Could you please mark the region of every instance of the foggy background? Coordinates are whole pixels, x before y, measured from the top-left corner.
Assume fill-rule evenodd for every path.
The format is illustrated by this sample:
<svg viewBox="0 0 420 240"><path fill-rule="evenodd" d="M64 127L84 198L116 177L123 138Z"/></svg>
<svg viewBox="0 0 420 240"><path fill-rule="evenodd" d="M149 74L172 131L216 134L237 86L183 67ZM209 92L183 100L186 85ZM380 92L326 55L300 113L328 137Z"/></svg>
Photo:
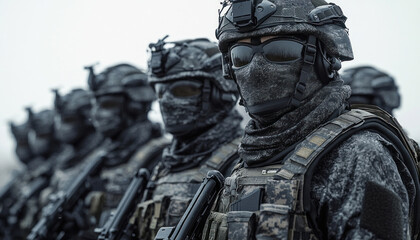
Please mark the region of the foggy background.
<svg viewBox="0 0 420 240"><path fill-rule="evenodd" d="M13 152L14 144L7 122L11 120L20 125L26 118L24 106L32 106L36 112L45 108L51 108L53 100L52 88L60 88L60 92L64 94L74 87L87 87L87 73L82 66L99 62L96 73L111 65L123 62L132 64L143 69L147 68L148 44L170 34L169 41L189 38L206 37L216 42L214 34L218 21L219 0L163 0L159 1L129 0L75 0L67 1L45 0L0 0L0 185L11 170L20 166ZM417 16L420 11L420 2L416 0L393 1L385 0L335 0L336 4L340 5L348 18L347 25L349 29L355 57L354 61L342 63L344 69L356 65L371 64L395 77L402 96L402 107L394 113L412 138L420 141L420 106L419 87L420 47L418 41L420 36ZM155 120L160 117L156 106L151 114Z"/></svg>

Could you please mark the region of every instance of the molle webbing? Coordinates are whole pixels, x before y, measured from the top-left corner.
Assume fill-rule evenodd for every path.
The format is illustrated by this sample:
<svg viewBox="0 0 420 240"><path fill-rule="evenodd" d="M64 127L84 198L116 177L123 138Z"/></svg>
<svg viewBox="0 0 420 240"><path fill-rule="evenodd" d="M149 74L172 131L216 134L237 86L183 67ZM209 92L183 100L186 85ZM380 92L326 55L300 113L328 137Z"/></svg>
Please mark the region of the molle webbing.
<svg viewBox="0 0 420 240"><path fill-rule="evenodd" d="M343 114L311 133L304 141L297 145L295 151L289 156L288 156L282 169L278 174L280 176L286 179L291 179L298 175L305 174L309 166L324 149L339 136L348 130L357 126L363 122L366 117L374 117L374 115L365 111L356 109Z"/></svg>
<svg viewBox="0 0 420 240"><path fill-rule="evenodd" d="M154 165L152 161L156 160L151 158L157 158L157 156L156 155L161 153L162 151L170 142L167 138L163 137L158 137L160 138L153 139L151 140L139 149L132 158L133 159L139 164L140 168L143 167L149 167L150 165Z"/></svg>
<svg viewBox="0 0 420 240"><path fill-rule="evenodd" d="M293 152L287 156L283 167L276 175L281 178L286 179L297 179L302 181L301 190L302 193L299 198L299 202L303 205L303 209L307 214L314 230L321 239L322 237L315 221L317 213L310 201L310 184L314 169L322 157L354 134L359 131L366 130L376 132L395 145L402 157L404 163L410 172L414 181L417 191L420 191L418 163L417 156L411 143L396 120L381 110L373 107L365 106L361 106L360 109L354 109L341 115L317 129L307 136L302 142L298 144ZM420 220L418 215L419 209L419 193L416 193L416 198L413 208L414 236L419 232L417 224Z"/></svg>

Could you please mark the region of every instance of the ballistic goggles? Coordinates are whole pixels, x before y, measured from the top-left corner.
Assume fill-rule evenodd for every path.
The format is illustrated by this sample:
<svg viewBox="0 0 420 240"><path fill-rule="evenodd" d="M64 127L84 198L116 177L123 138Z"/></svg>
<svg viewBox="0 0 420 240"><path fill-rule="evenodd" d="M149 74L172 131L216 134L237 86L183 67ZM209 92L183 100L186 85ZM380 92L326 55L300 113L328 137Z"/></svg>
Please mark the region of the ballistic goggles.
<svg viewBox="0 0 420 240"><path fill-rule="evenodd" d="M201 90L203 86L203 84L197 81L191 81L185 80L187 81L178 81L171 83L156 83L154 87L159 99L163 97L163 94L167 91L169 91L174 97L181 98L185 98L192 97L200 95L202 91Z"/></svg>
<svg viewBox="0 0 420 240"><path fill-rule="evenodd" d="M289 63L301 59L303 55L303 51L306 43L302 42L297 39L273 38L259 44L246 43L240 42L235 44L231 47L229 51L233 69L237 69L245 66L252 61L253 57L257 53L261 53L266 60L275 63Z"/></svg>

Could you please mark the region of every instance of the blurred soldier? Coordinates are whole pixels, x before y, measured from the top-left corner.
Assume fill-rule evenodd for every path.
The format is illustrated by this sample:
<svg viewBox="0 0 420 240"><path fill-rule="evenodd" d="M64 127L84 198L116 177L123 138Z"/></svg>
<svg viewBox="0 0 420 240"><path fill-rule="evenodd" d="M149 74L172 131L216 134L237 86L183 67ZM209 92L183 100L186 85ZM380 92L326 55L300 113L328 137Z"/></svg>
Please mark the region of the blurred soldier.
<svg viewBox="0 0 420 240"><path fill-rule="evenodd" d="M149 64L149 82L154 88L157 95L166 131L173 135L173 139L170 145L164 151L162 160L153 171L147 190L143 197L143 202L139 204L134 215L138 224L139 239L153 239L160 227L165 226L173 226L179 221L186 208L209 170L217 170L229 175L237 156L237 146L243 131L240 126L242 118L234 108L238 98L237 90L234 82L224 82L221 69L221 55L216 45L206 39L187 40L168 43L173 46L166 49L164 39L155 44L150 44L152 52Z"/></svg>
<svg viewBox="0 0 420 240"><path fill-rule="evenodd" d="M18 143L18 146L23 146L25 150L19 150L18 156L27 164L26 169L18 179L11 189L10 194L5 197L9 200L2 200L3 204L10 202L10 204L7 208L7 214L3 211L5 220L3 238L6 239L22 239L26 236L27 232L34 223L34 218L39 212L39 208L37 199L41 191L48 185L53 172L55 161L60 151L60 144L55 137L54 130L54 112L51 110L44 110L37 113L33 113L31 108L27 108L28 114L28 126L22 127L18 130L16 126L12 126L12 130L15 136L18 131L23 143L25 138L24 133L28 133L28 141L29 147Z"/></svg>
<svg viewBox="0 0 420 240"><path fill-rule="evenodd" d="M74 89L70 92L62 97L57 90L54 90L55 94L55 109L56 113L55 118L55 135L63 144L63 148L59 156L58 156L54 175L50 184L51 190L60 188L61 185L66 182L78 172L79 170L77 166L88 159L88 155L102 143L103 137L95 131L90 119L91 103L93 97L91 93L82 89Z"/></svg>
<svg viewBox="0 0 420 240"><path fill-rule="evenodd" d="M93 154L78 167L79 172L83 172L97 157L103 159L99 175L90 182L91 188L87 189L88 193L84 192L78 193L82 197L73 208L63 215L65 219L59 223L57 232L48 232L47 237L65 236L80 239L96 239L96 234L92 231L96 227L102 226L112 210L116 207L137 170L142 167L151 169L160 158L162 148L166 146L167 140L161 137L161 130L159 125L149 121L147 115L152 102L155 98L153 90L147 83L147 76L135 67L127 64L120 64L108 68L98 75L94 74L93 67L89 67L90 72L88 83L91 90L94 94L91 113L92 122L97 132L105 137L105 141L101 146L96 154ZM81 129L81 125L72 124L64 128L65 132L58 131L59 138L72 142L81 137L74 133L70 128L76 128ZM64 191L72 185L76 176L59 186L59 191ZM72 166L72 161L63 161L59 163ZM57 99L56 104L65 99ZM33 232L35 234L38 228L34 227ZM38 235L31 233L31 237ZM83 143L82 139L77 143Z"/></svg>
<svg viewBox="0 0 420 240"><path fill-rule="evenodd" d="M12 122L8 123L10 124L10 129L14 137L16 142L15 151L16 155L21 162L26 165L32 160L34 159L34 155L29 145L28 138L29 130L30 130L28 122L26 120L26 122L19 125L14 125L16 124Z"/></svg>
<svg viewBox="0 0 420 240"><path fill-rule="evenodd" d="M60 181L57 190L51 196L49 202L43 209L43 214L38 224L33 227L27 239L53 239L57 238L96 239L96 233L93 232L94 228L102 226L105 221L116 206L139 168L152 168L160 158L162 148L166 146L167 140L161 137L161 130L159 125L149 121L147 115L152 102L155 98L153 90L147 83L147 78L145 74L133 66L126 64L120 64L108 68L98 75L94 73L93 67L86 67L89 71L88 84L94 95L91 112L92 123L96 131L106 138L104 143L75 167L77 175L69 175L68 181ZM82 136L73 132L82 129L82 123L87 120L86 115L79 121L64 118L60 115L61 120L57 119L64 128L57 133L60 138L76 146L84 141ZM86 101L80 99L78 103L73 100L71 105L78 105L81 109L80 113L86 114ZM56 105L61 113L66 113L63 103L66 98L56 98ZM63 158L58 165L63 167L75 164L71 158ZM73 90L69 99L77 95L79 99L83 95L79 90L77 94Z"/></svg>
<svg viewBox="0 0 420 240"><path fill-rule="evenodd" d="M401 98L396 84L394 78L383 72L371 66L362 66L358 67L346 69L341 76L344 81L344 84L351 86L352 92L349 102L351 104L369 104L378 106L392 115L393 114L393 110L400 107Z"/></svg>
<svg viewBox="0 0 420 240"><path fill-rule="evenodd" d="M244 105L252 119L248 122L243 139L239 147L240 163L234 169L232 175L225 180L225 186L204 228L203 239L407 239L417 238L419 223L419 179L416 159L412 147L396 122L387 113L375 108L349 109L347 100L350 96L350 87L345 85L338 74L342 61L353 60L352 49L345 24L346 18L339 6L320 0L252 0L236 1L224 1L224 7L230 6L227 11L220 11L219 25L216 34L223 57L226 77L231 78L237 83Z"/></svg>

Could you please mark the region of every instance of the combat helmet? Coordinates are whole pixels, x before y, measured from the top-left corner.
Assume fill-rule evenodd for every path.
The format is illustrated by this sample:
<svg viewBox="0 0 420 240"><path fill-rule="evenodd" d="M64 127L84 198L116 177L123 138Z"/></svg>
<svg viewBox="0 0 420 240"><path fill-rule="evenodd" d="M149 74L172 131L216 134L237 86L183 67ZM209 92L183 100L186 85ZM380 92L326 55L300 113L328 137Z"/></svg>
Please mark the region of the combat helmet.
<svg viewBox="0 0 420 240"><path fill-rule="evenodd" d="M91 106L91 99L92 95L91 92L78 88L72 90L67 95L61 96L58 89L52 89L55 94L54 106L57 113L63 116L81 116L86 119L90 118L89 117L89 113Z"/></svg>
<svg viewBox="0 0 420 240"><path fill-rule="evenodd" d="M15 152L19 159L22 163L27 164L31 161L34 156L31 149L30 148L28 140L28 136L30 129L29 124L27 121L21 124L16 125L14 122L10 121L9 124L11 132L13 135L15 139L16 143Z"/></svg>
<svg viewBox="0 0 420 240"><path fill-rule="evenodd" d="M95 75L93 66L84 67L89 70L88 84L91 91L94 93L95 97L99 97L105 95L121 94L127 97L128 101L128 111L134 115L140 114L141 115L147 115L147 112L150 110L151 104L156 98L153 89L147 84L147 75L137 68L128 64L119 64L108 68L99 74Z"/></svg>
<svg viewBox="0 0 420 240"><path fill-rule="evenodd" d="M149 65L148 80L151 85L158 83L165 83L180 79L199 78L204 80L203 93L203 111L205 111L209 102L224 104L231 103L235 104L238 97L237 85L233 82L224 80L222 72L222 56L215 43L211 42L207 39L203 38L171 42L165 42L167 36L154 44L150 44L151 54ZM170 49L165 47L166 44L171 45Z"/></svg>
<svg viewBox="0 0 420 240"><path fill-rule="evenodd" d="M226 79L235 79L229 55L229 49L235 41L242 39L266 36L294 36L307 38L305 46L302 53L303 65L298 83L296 84L294 93L286 104L280 101L276 104L280 106L284 105L297 107L303 102L306 89L306 84L309 80L309 70L313 66L321 81L325 84L339 76L337 72L341 67L341 62L354 59L350 41L345 23L347 19L340 7L332 3L329 4L323 0L225 0L219 14L219 25L216 31L216 36L219 40L219 47L223 55L223 71ZM271 109L273 104L268 105L260 104L257 109ZM249 110L244 101L245 108Z"/></svg>
<svg viewBox="0 0 420 240"><path fill-rule="evenodd" d="M55 96L54 106L56 111L55 128L57 138L62 141L68 143L74 143L87 134L89 134L93 131L93 127L90 118L92 92L88 91L78 88L71 91L65 95L60 95L58 89L53 89Z"/></svg>
<svg viewBox="0 0 420 240"><path fill-rule="evenodd" d="M388 112L392 114L393 109L400 107L401 98L396 84L394 78L383 72L371 66L361 66L358 67L347 69L341 74L341 76L345 84L350 85L352 89L352 94L349 100L350 104L371 104L376 105Z"/></svg>
<svg viewBox="0 0 420 240"><path fill-rule="evenodd" d="M50 110L43 110L37 113L33 113L32 109L29 107L26 109L28 113L28 122L31 129L29 136L29 143L31 148L35 155L39 155L44 157L48 157L56 148L58 144L56 141L54 133L54 111Z"/></svg>
<svg viewBox="0 0 420 240"><path fill-rule="evenodd" d="M33 112L31 107L27 107L26 110L28 114L28 122L30 127L36 134L43 135L48 135L53 134L54 130L54 113L52 110L46 109L48 110L43 110L37 113Z"/></svg>

